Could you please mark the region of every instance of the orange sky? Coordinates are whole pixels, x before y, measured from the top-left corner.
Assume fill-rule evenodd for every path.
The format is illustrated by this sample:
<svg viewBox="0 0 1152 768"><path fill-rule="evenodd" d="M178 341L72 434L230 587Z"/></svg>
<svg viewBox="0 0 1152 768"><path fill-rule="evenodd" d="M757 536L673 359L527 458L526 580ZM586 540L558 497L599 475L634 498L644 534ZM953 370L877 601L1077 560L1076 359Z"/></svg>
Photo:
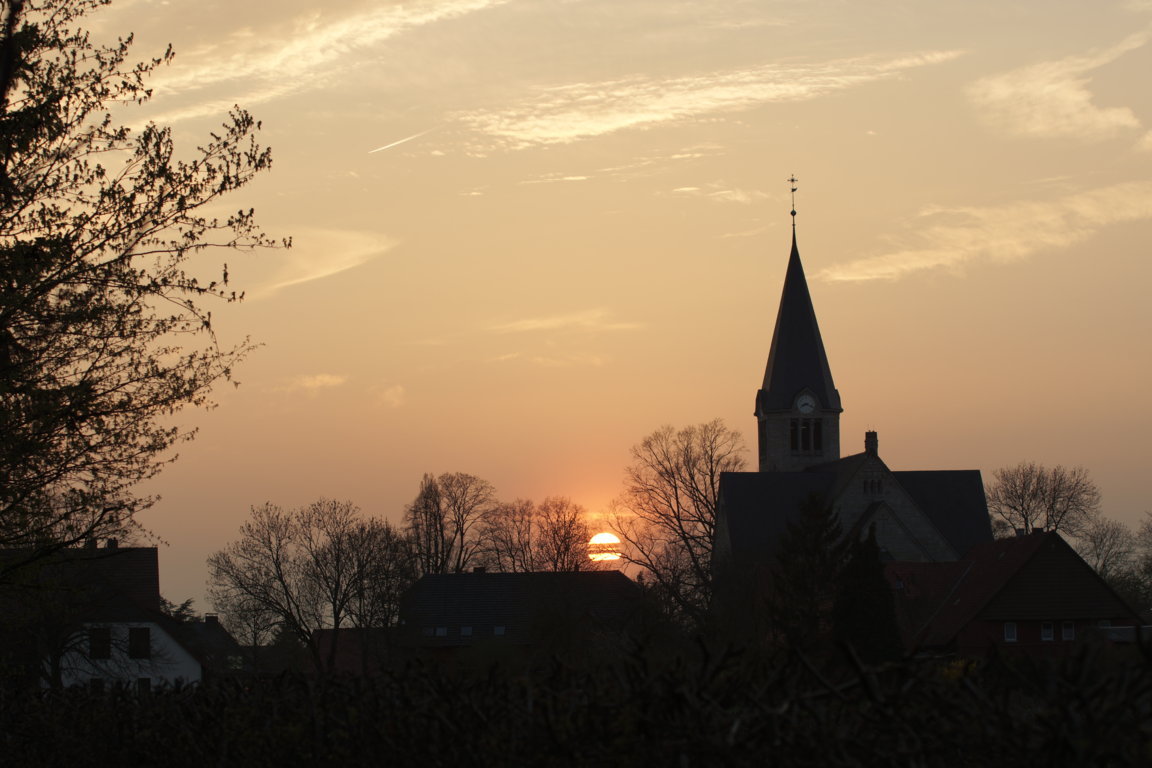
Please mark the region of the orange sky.
<svg viewBox="0 0 1152 768"><path fill-rule="evenodd" d="M1152 409L1148 402L1152 209L1151 3L678 2L674 0L464 0L227 3L210 0L118 0L97 17L99 34L135 30L140 57L173 42L177 61L154 78L156 100L127 119L167 121L192 147L234 102L261 118L276 160L272 172L227 202L256 209L270 234L295 237L293 250L227 258L235 284L250 296L241 306L214 310L224 337L250 335L266 345L238 371L242 386L219 391L215 411L182 414L201 434L150 489L164 498L142 521L171 544L161 552L163 593L171 599L203 598L206 557L231 539L253 503L299 505L322 496L352 499L367 512L398 520L424 472L467 471L489 479L504 498L566 494L598 513L618 490L629 447L661 424L685 425L719 417L753 437L753 398L763 372L789 245L788 175L798 175L799 242L835 379L843 400L842 446L861 450L864 429L879 430L881 455L895 469L994 468L1023 460L1085 465L1103 488L1106 512L1131 524L1152 507L1142 483Z"/></svg>

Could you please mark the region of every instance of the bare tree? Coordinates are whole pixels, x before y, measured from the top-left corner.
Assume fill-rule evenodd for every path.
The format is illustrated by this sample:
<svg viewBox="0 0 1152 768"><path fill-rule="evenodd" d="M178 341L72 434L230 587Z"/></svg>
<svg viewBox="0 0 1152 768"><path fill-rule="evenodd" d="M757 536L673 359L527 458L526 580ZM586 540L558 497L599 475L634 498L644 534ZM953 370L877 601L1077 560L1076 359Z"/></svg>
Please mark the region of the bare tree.
<svg viewBox="0 0 1152 768"><path fill-rule="evenodd" d="M495 490L490 483L476 476L464 473L445 473L437 477L425 474L416 498L406 509L406 527L415 547L420 568L423 573L461 572L469 568L477 556L481 546L480 531L483 519L496 505Z"/></svg>
<svg viewBox="0 0 1152 768"><path fill-rule="evenodd" d="M1130 570L1134 567L1139 545L1137 537L1129 527L1118 521L1098 516L1085 525L1075 542L1075 548L1084 560L1096 570L1106 580Z"/></svg>
<svg viewBox="0 0 1152 768"><path fill-rule="evenodd" d="M526 499L517 499L512 502L500 503L494 506L485 517L481 526L482 558L489 567L501 572L528 572L536 570L536 560L534 546L537 510L535 503Z"/></svg>
<svg viewBox="0 0 1152 768"><path fill-rule="evenodd" d="M269 503L252 509L251 517L241 528L241 538L209 557L211 601L222 613L240 612L231 622L256 622L270 616L307 646L318 668L324 667L312 635L317 629L362 626L359 622L391 621L398 589L396 582L406 565L389 562L392 556L409 554L394 544L398 536L385 522L359 519L359 509L349 501L320 500L302 508L286 511ZM336 642L329 645L329 667L336 653Z"/></svg>
<svg viewBox="0 0 1152 768"><path fill-rule="evenodd" d="M1073 536L1079 536L1098 517L1101 492L1084 467L1067 468L1059 465L1051 469L1031 462L1025 462L1017 465L996 470L993 474L994 481L985 488L989 510L1001 519L1008 527L1027 533L1035 531L1062 531Z"/></svg>
<svg viewBox="0 0 1152 768"><path fill-rule="evenodd" d="M632 448L632 463L626 468L625 491L616 502L613 526L625 544L623 558L645 569L682 616L691 620L701 620L711 595L711 557L721 473L744 470L745 466L743 437L718 419L707 423L676 429L665 425Z"/></svg>
<svg viewBox="0 0 1152 768"><path fill-rule="evenodd" d="M593 569L597 564L590 560L588 548L592 533L585 521L585 509L566 497L552 496L544 499L537 508L537 534L535 544L535 570L554 571L584 571Z"/></svg>

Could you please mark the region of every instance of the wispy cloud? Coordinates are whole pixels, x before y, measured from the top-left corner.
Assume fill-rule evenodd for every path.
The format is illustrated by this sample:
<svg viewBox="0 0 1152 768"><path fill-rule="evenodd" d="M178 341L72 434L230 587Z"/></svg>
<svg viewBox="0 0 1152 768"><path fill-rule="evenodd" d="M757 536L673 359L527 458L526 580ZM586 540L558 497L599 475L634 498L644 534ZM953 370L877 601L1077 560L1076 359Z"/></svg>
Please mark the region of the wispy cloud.
<svg viewBox="0 0 1152 768"><path fill-rule="evenodd" d="M239 261L233 269L234 284L244 288L251 299L266 298L288 287L326 278L362 265L388 251L396 245L395 241L377 233L342 230L307 229L294 232L294 247L285 251L265 252Z"/></svg>
<svg viewBox="0 0 1152 768"><path fill-rule="evenodd" d="M321 374L301 375L292 378L280 386L276 387L276 391L285 392L303 392L310 396L315 396L322 390L340 387L347 383L347 376L322 373Z"/></svg>
<svg viewBox="0 0 1152 768"><path fill-rule="evenodd" d="M672 194L680 196L697 197L716 203L734 203L748 205L768 198L768 194L758 190L747 190L732 188L720 182L712 182L702 187L694 186L680 187L672 190Z"/></svg>
<svg viewBox="0 0 1152 768"><path fill-rule="evenodd" d="M378 389L375 394L377 403L385 407L392 408L401 408L405 403L407 394L405 389L402 385L394 384Z"/></svg>
<svg viewBox="0 0 1152 768"><path fill-rule="evenodd" d="M599 308L571 314L522 319L490 327L490 331L498 333L518 333L555 330L606 331L633 330L642 327L639 323L614 322L609 319L609 310Z"/></svg>
<svg viewBox="0 0 1152 768"><path fill-rule="evenodd" d="M543 89L533 97L507 109L470 111L455 115L462 123L512 148L566 143L632 128L699 117L710 113L740 111L765 103L803 101L869 82L896 77L911 69L944 62L961 55L956 51L936 51L889 59L865 58L840 59L822 63L786 65L777 64L670 79L637 76L619 80L573 84Z"/></svg>
<svg viewBox="0 0 1152 768"><path fill-rule="evenodd" d="M1037 137L1066 137L1097 141L1111 138L1122 132L1140 127L1140 122L1131 109L1124 107L1103 108L1093 103L1093 96L1088 87L1091 81L1089 73L1116 60L1126 53L1144 46L1149 38L1145 31L1130 36L1111 48L1049 62L1042 62L977 81L968 88L969 97L989 124L1014 134Z"/></svg>
<svg viewBox="0 0 1152 768"><path fill-rule="evenodd" d="M391 38L417 28L506 4L511 0L418 0L399 4L383 4L368 11L330 19L317 12L295 19L280 35L238 33L242 39L204 47L188 56L179 58L174 66L158 74L151 82L159 100L187 96L195 98L195 104L170 109L158 120L169 123L180 119L219 114L238 101L250 105L323 85L341 66L347 58L369 52ZM227 96L212 97L205 95L221 87L227 91Z"/></svg>
<svg viewBox="0 0 1152 768"><path fill-rule="evenodd" d="M923 222L908 239L918 244L828 268L819 273L818 278L833 281L893 280L933 269L958 270L973 262L1004 262L1022 259L1040 252L1065 248L1084 240L1103 228L1118 223L1152 218L1152 182L1133 182L1092 190L1086 190L1051 201L1025 202L996 207L927 208L920 215Z"/></svg>

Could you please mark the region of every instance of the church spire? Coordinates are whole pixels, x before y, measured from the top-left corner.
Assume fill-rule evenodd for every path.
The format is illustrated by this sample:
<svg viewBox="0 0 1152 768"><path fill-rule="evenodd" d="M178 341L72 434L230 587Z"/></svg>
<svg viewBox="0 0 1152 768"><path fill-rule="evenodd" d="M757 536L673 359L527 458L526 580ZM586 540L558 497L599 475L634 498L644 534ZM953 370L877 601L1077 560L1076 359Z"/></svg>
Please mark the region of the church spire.
<svg viewBox="0 0 1152 768"><path fill-rule="evenodd" d="M795 205L796 177L789 178L793 199L793 222L792 245L762 387L757 393L756 408L759 429L760 471L801 469L806 466L839 458L838 417L842 409L839 396L834 384L799 254L795 225Z"/></svg>

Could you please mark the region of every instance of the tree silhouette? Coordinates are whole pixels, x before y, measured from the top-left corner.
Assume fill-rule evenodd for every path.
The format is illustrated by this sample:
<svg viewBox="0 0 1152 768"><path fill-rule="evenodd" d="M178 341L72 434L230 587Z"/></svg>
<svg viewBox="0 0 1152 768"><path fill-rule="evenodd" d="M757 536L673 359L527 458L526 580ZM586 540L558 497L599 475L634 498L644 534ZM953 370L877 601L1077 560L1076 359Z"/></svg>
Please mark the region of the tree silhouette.
<svg viewBox="0 0 1152 768"><path fill-rule="evenodd" d="M0 20L0 547L29 549L31 555L11 567L88 538L121 535L152 499L134 494L134 488L174 458L168 449L193 433L172 425L169 415L188 405L203 405L213 385L226 378L252 346L246 341L231 347L219 344L205 300L239 301L229 286L226 264L216 280L202 281L187 271L190 256L199 253L274 245L257 227L250 209L219 219L206 212L271 165L271 155L254 140L259 124L245 111L235 108L222 126L182 161L169 128L148 124L136 131L115 124L107 110L149 99L146 78L173 53L135 64L128 60L131 36L109 47L94 45L79 24L102 0L17 0L3 3Z"/></svg>

